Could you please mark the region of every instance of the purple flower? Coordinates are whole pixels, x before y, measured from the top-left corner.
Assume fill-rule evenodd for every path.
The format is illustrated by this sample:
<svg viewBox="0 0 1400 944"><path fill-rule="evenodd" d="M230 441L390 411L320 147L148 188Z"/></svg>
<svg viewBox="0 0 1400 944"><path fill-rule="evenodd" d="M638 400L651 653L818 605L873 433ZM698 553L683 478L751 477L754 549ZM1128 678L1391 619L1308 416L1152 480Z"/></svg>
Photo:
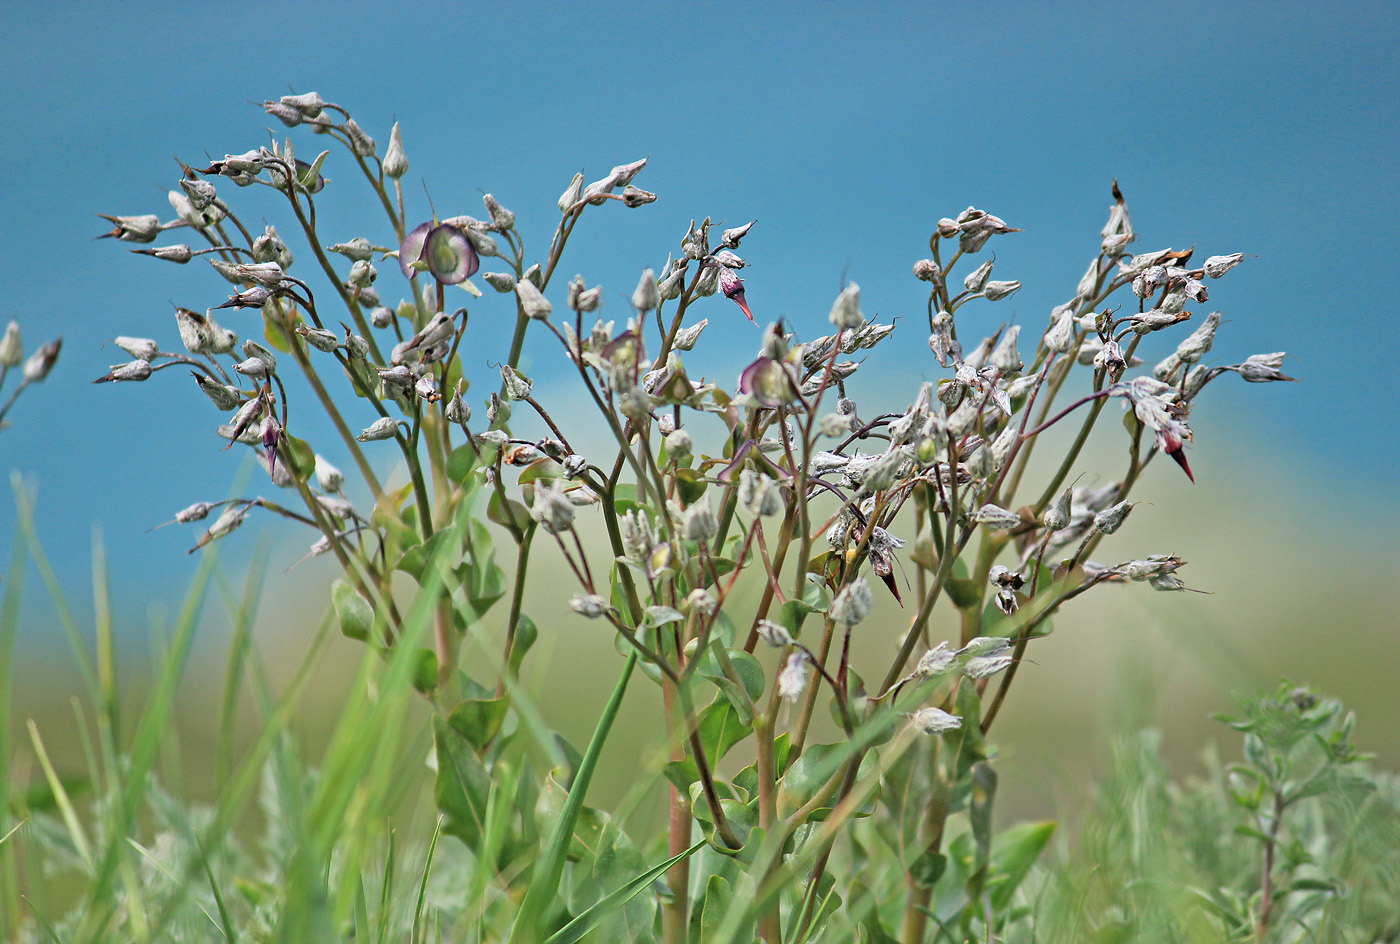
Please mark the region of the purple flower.
<svg viewBox="0 0 1400 944"><path fill-rule="evenodd" d="M479 270L479 256L464 232L457 226L450 224L436 224L430 221L419 225L405 237L399 252L399 267L406 278L414 274L414 263L422 261L436 280L445 284L459 284Z"/></svg>
<svg viewBox="0 0 1400 944"><path fill-rule="evenodd" d="M790 365L784 361L766 357L760 357L746 368L741 375L739 385L741 391L749 396L760 406L771 409L780 407L797 398L798 392Z"/></svg>

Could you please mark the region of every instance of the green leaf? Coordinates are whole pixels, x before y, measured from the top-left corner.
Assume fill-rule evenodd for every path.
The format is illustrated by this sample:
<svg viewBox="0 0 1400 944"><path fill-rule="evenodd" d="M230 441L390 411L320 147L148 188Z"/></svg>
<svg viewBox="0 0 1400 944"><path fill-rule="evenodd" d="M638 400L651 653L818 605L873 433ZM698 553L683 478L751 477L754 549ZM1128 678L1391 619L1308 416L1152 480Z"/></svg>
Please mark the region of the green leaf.
<svg viewBox="0 0 1400 944"><path fill-rule="evenodd" d="M509 662L512 674L517 674L524 658L538 639L538 630L536 625L530 617L522 613L519 617L516 626L516 631L510 655Z"/></svg>
<svg viewBox="0 0 1400 944"><path fill-rule="evenodd" d="M433 723L438 769L434 792L436 805L445 816L444 831L463 840L469 848L476 848L485 828L487 803L490 789L490 776L468 742L440 717L434 717Z"/></svg>
<svg viewBox="0 0 1400 944"><path fill-rule="evenodd" d="M583 912L546 940L544 944L572 944L595 926L598 920L628 901L663 875L674 865L692 855L703 846L705 842L699 841L684 851L634 878Z"/></svg>
<svg viewBox="0 0 1400 944"><path fill-rule="evenodd" d="M480 753L499 733L508 711L509 698L496 698L464 699L453 708L448 717L449 725Z"/></svg>
<svg viewBox="0 0 1400 944"><path fill-rule="evenodd" d="M779 796L779 811L785 816L811 801L833 778L842 776L847 760L851 755L850 745L845 743L809 745L783 776ZM872 774L878 769L877 751L869 750L862 759L857 774L861 779ZM880 793L878 789L852 815L867 816L873 812ZM834 805L837 795L833 792L830 798L831 804L814 811L812 819L824 819Z"/></svg>
<svg viewBox="0 0 1400 944"><path fill-rule="evenodd" d="M707 883L699 920L699 944L725 944L729 941L751 941L755 934L752 920L747 921L735 934L722 941L717 933L729 911L734 905L734 894L727 880L719 875L711 875Z"/></svg>
<svg viewBox="0 0 1400 944"><path fill-rule="evenodd" d="M469 442L456 448L449 454L446 464L446 472L449 479L457 484L465 486L474 485L476 481L469 479L479 460L479 454L476 447Z"/></svg>
<svg viewBox="0 0 1400 944"><path fill-rule="evenodd" d="M350 638L362 641L368 640L374 620L373 608L346 580L336 579L332 587L332 603L343 634Z"/></svg>
<svg viewBox="0 0 1400 944"><path fill-rule="evenodd" d="M512 499L507 499L502 503L500 491L492 491L488 501L487 518L492 522L508 528L513 526L522 531L529 527L531 522L529 509L519 502Z"/></svg>
<svg viewBox="0 0 1400 944"><path fill-rule="evenodd" d="M564 477L566 473L563 467L557 462L552 459L545 457L531 463L522 470L517 481L521 485L528 484L540 479L556 479Z"/></svg>
<svg viewBox="0 0 1400 944"><path fill-rule="evenodd" d="M427 540L418 545L407 549L397 563L396 568L409 574L418 582L422 583L425 566L431 561L436 561L439 566L452 566L461 549L461 531L454 521L440 528Z"/></svg>
<svg viewBox="0 0 1400 944"><path fill-rule="evenodd" d="M742 724L749 725L752 720L750 702L761 697L765 687L764 673L757 659L746 651L736 649L726 652L743 688L724 674L712 651L706 651L697 672L715 684L734 707Z"/></svg>
<svg viewBox="0 0 1400 944"><path fill-rule="evenodd" d="M710 763L715 764L735 745L752 733L752 727L740 721L739 714L726 697L717 697L714 702L701 711L697 725L697 732ZM688 791L690 785L698 780L699 774L694 760L688 753L685 759L669 762L664 769L666 777L682 791Z"/></svg>
<svg viewBox="0 0 1400 944"><path fill-rule="evenodd" d="M1002 911L1010 904L1013 894L1044 850L1057 826L1056 821L1044 821L1020 823L1002 831L993 844L991 868L992 877L989 887L993 911Z"/></svg>
<svg viewBox="0 0 1400 944"><path fill-rule="evenodd" d="M699 471L688 469L677 469L675 479L677 491L684 505L688 506L701 498L708 487L708 482Z"/></svg>
<svg viewBox="0 0 1400 944"><path fill-rule="evenodd" d="M279 441L277 448L278 461L286 466L296 480L302 482L308 481L314 471L315 462L314 451L307 442L284 432Z"/></svg>

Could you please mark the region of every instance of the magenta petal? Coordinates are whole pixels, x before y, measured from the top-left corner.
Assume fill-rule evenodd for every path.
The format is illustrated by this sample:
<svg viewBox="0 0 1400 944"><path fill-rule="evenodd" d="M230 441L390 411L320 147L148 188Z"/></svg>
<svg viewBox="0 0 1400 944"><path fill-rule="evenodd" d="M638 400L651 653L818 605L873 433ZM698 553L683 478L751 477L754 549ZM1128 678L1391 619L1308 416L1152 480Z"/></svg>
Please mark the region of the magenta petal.
<svg viewBox="0 0 1400 944"><path fill-rule="evenodd" d="M479 268L479 256L464 232L455 225L443 224L431 229L423 248L422 259L428 264L429 270L437 280L446 284L458 284L474 274Z"/></svg>
<svg viewBox="0 0 1400 944"><path fill-rule="evenodd" d="M411 278L414 273L413 263L417 262L423 253L424 244L428 235L433 230L433 223L429 221L421 224L415 228L406 236L401 245L398 259L401 271L406 278Z"/></svg>

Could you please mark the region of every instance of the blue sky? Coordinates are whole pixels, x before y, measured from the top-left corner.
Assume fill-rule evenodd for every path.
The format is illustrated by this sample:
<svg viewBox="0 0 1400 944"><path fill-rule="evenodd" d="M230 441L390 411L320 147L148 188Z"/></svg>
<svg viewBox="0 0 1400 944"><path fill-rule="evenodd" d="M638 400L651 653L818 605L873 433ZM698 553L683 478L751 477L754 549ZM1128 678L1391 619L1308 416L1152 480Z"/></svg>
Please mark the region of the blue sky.
<svg viewBox="0 0 1400 944"><path fill-rule="evenodd" d="M1309 503L1324 526L1363 516L1393 524L1400 443L1392 406L1396 398L1397 120L1400 13L1390 4L543 4L61 4L9 6L0 38L0 77L7 92L0 153L0 213L7 237L0 270L6 301L0 320L20 319L28 349L61 332L66 346L55 374L21 400L0 438L0 470L25 472L40 488L40 529L66 583L84 586L93 524L118 548L119 602L139 612L151 596L175 599L193 569L188 531L144 532L190 502L226 495L239 464L211 433L218 416L173 370L142 385L90 385L124 356L103 341L122 333L175 341L170 302L202 310L225 295L226 284L198 263L182 268L127 254L94 213L171 215L164 193L177 180L173 154L193 163L265 144L271 121L249 102L310 89L348 108L382 144L394 119L402 121L410 163L406 197L426 220L425 183L440 214L481 213L480 192L489 190L517 213L530 250L542 256L558 213L553 203L576 170L599 177L615 164L651 156L638 184L660 195L653 206L587 214L561 268L604 286L608 315L621 318L640 269L661 266L693 218L759 223L745 243L748 298L760 321L785 316L804 334L818 334L844 274L862 285L866 314L911 319L906 345L885 352L871 395L909 399L919 379L936 376L923 341L921 285L909 275L936 220L974 204L1024 230L997 245L997 277L1021 279L1023 292L977 314L988 330L1010 319L1037 333L1093 256L1115 176L1126 193L1143 249L1198 245L1198 257L1241 250L1253 256L1213 288L1210 305L1229 314L1213 355L1230 364L1252 353L1287 350L1301 385L1217 384L1199 419L1191 465L1200 473L1257 454L1267 495ZM361 187L323 194L323 233L384 239L385 225ZM720 297L701 312L732 342L702 366L727 381L753 353L758 334ZM490 296L472 307L479 378L508 339L506 306ZM287 223L265 193L235 192L249 220ZM332 188L355 179L338 154L327 166ZM14 520L10 499L0 499L0 539L8 543ZM383 266L380 291L395 298L397 272ZM297 153L315 152L318 141L300 134Z"/></svg>

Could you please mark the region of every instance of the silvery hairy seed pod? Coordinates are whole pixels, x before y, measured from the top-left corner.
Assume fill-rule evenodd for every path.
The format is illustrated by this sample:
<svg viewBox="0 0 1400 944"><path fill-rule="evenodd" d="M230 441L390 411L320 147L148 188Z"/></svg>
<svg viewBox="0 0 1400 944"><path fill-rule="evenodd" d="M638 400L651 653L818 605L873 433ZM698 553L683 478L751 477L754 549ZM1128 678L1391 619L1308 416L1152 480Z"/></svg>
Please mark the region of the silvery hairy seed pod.
<svg viewBox="0 0 1400 944"><path fill-rule="evenodd" d="M502 365L500 371L502 379L504 393L509 400L517 401L526 399L530 396L532 385L530 380L508 365Z"/></svg>
<svg viewBox="0 0 1400 944"><path fill-rule="evenodd" d="M601 596L594 594L577 594L570 598L569 605L574 612L588 619L595 619L601 617L608 609L606 601Z"/></svg>
<svg viewBox="0 0 1400 944"><path fill-rule="evenodd" d="M909 715L914 727L923 734L930 735L937 735L962 728L962 719L943 710L935 707L925 707Z"/></svg>
<svg viewBox="0 0 1400 944"><path fill-rule="evenodd" d="M206 533L206 538L210 540L225 536L235 530L242 524L249 512L251 505L245 504L240 506L231 506L225 509L218 519L210 527Z"/></svg>
<svg viewBox="0 0 1400 944"><path fill-rule="evenodd" d="M1183 311L1169 312L1159 309L1154 309L1130 315L1128 320L1132 331L1136 334L1143 335L1175 325L1190 318L1190 313Z"/></svg>
<svg viewBox="0 0 1400 944"><path fill-rule="evenodd" d="M1206 286L1197 279L1188 277L1185 282L1184 291L1188 298L1198 303L1203 303L1207 301L1209 297L1209 292Z"/></svg>
<svg viewBox="0 0 1400 944"><path fill-rule="evenodd" d="M402 178L409 168L409 163L404 150L400 126L396 121L391 130L390 142L382 162L382 167L386 176L396 180Z"/></svg>
<svg viewBox="0 0 1400 944"><path fill-rule="evenodd" d="M330 495L317 495L316 499L318 504L328 513L343 520L351 520L354 516L353 504L343 497Z"/></svg>
<svg viewBox="0 0 1400 944"><path fill-rule="evenodd" d="M114 339L113 343L131 356L146 361L150 361L160 354L156 341L149 339L120 336ZM0 350L0 364L7 366L15 366L18 362L17 356L12 363L7 361L3 350ZM16 346L18 343L18 327L14 322L10 323L16 334ZM6 342L9 340L7 331Z"/></svg>
<svg viewBox="0 0 1400 944"><path fill-rule="evenodd" d="M555 482L546 479L536 481L534 499L531 509L531 518L544 526L546 530L553 534L559 534L572 528L575 514L574 507Z"/></svg>
<svg viewBox="0 0 1400 944"><path fill-rule="evenodd" d="M1243 260L1245 254L1239 253L1213 256L1205 260L1203 267L1205 274L1211 278L1218 279Z"/></svg>
<svg viewBox="0 0 1400 944"><path fill-rule="evenodd" d="M239 373L258 380L266 379L273 370L262 358L254 356L234 365L234 370Z"/></svg>
<svg viewBox="0 0 1400 944"><path fill-rule="evenodd" d="M857 284L851 283L840 294L833 305L829 317L830 322L839 330L856 330L864 326L865 320L860 308L860 290Z"/></svg>
<svg viewBox="0 0 1400 944"><path fill-rule="evenodd" d="M548 319L552 311L552 305L542 294L535 284L527 279L523 279L516 284L515 288L522 310L529 318L542 320Z"/></svg>
<svg viewBox="0 0 1400 944"><path fill-rule="evenodd" d="M935 316L932 323L932 331L928 344L940 365L946 368L960 359L962 355L962 345L952 336L953 320L951 313L941 310Z"/></svg>
<svg viewBox="0 0 1400 944"><path fill-rule="evenodd" d="M359 442L369 442L394 438L397 434L400 421L394 419L390 417L383 417L366 428L356 437Z"/></svg>
<svg viewBox="0 0 1400 944"><path fill-rule="evenodd" d="M983 290L983 297L989 301L998 301L1011 295L1020 290L1023 284L1019 281L993 281L987 282Z"/></svg>
<svg viewBox="0 0 1400 944"><path fill-rule="evenodd" d="M655 193L643 190L628 183L624 189L622 200L628 208L635 208L655 202L658 198Z"/></svg>
<svg viewBox="0 0 1400 944"><path fill-rule="evenodd" d="M1093 366L1097 369L1106 371L1111 381L1116 382L1126 368L1127 364L1124 354L1117 340L1109 340L1103 344L1102 348L1093 358Z"/></svg>
<svg viewBox="0 0 1400 944"><path fill-rule="evenodd" d="M202 390L211 400L219 410L226 411L238 408L243 402L241 393L238 388L220 383L210 379L198 372L191 371L192 375Z"/></svg>
<svg viewBox="0 0 1400 944"><path fill-rule="evenodd" d="M690 434L684 429L674 429L666 434L665 443L667 452L670 457L677 460L684 460L692 454L693 444Z"/></svg>
<svg viewBox="0 0 1400 944"><path fill-rule="evenodd" d="M116 238L123 241L146 243L154 241L162 230L158 217L151 215L125 216L110 216L99 213L100 217L114 224L114 228L110 232L103 234L97 238Z"/></svg>
<svg viewBox="0 0 1400 944"><path fill-rule="evenodd" d="M250 339L243 342L242 350L246 358L258 358L266 363L270 371L275 371L277 362L276 357L270 349Z"/></svg>
<svg viewBox="0 0 1400 944"><path fill-rule="evenodd" d="M792 645L795 641L788 629L781 624L767 619L759 620L757 629L759 637L766 645L775 648L783 648Z"/></svg>
<svg viewBox="0 0 1400 944"><path fill-rule="evenodd" d="M780 698L791 703L796 702L806 688L808 675L807 664L807 656L799 649L790 654L779 674L777 681L777 691Z"/></svg>
<svg viewBox="0 0 1400 944"><path fill-rule="evenodd" d="M315 92L301 94L281 96L279 104L294 109L304 118L313 119L318 117L325 105L320 95Z"/></svg>
<svg viewBox="0 0 1400 944"><path fill-rule="evenodd" d="M967 677L974 680L988 678L1007 668L1015 658L1010 652L996 655L971 657L965 662L962 669L963 674Z"/></svg>
<svg viewBox="0 0 1400 944"><path fill-rule="evenodd" d="M499 231L507 231L514 228L516 220L515 214L505 208L496 200L492 194L483 194L483 202L489 214L493 228Z"/></svg>
<svg viewBox="0 0 1400 944"><path fill-rule="evenodd" d="M10 368L18 366L23 362L23 354L21 334L17 321L11 320L6 329L3 339L0 339L0 367Z"/></svg>
<svg viewBox="0 0 1400 944"><path fill-rule="evenodd" d="M296 333L303 337L309 345L323 352L331 353L337 350L340 345L338 338L333 332L325 329L315 328L301 323L296 329Z"/></svg>
<svg viewBox="0 0 1400 944"><path fill-rule="evenodd" d="M860 623L868 617L873 607L873 595L869 585L863 577L858 577L842 587L831 604L830 618L839 625L851 627Z"/></svg>
<svg viewBox="0 0 1400 944"><path fill-rule="evenodd" d="M252 248L253 256L256 261L261 263L272 262L276 263L284 270L290 267L293 261L293 255L285 243L280 238L275 227L269 223L265 228L265 232L254 240Z"/></svg>
<svg viewBox="0 0 1400 944"><path fill-rule="evenodd" d="M632 306L639 312L651 311L659 306L661 299L660 290L653 269L647 268L643 273L631 298Z"/></svg>
<svg viewBox="0 0 1400 944"><path fill-rule="evenodd" d="M924 259L916 262L913 266L913 274L917 279L937 285L942 284L942 272L936 263L931 259Z"/></svg>
<svg viewBox="0 0 1400 944"><path fill-rule="evenodd" d="M987 283L994 265L990 260L983 263L967 275L964 279L964 286L967 291L974 294L982 292L984 287Z"/></svg>
<svg viewBox="0 0 1400 944"><path fill-rule="evenodd" d="M1072 489L1066 488L1055 503L1046 509L1042 517L1043 522L1046 528L1052 531L1062 530L1069 525L1071 518L1071 511Z"/></svg>
<svg viewBox="0 0 1400 944"><path fill-rule="evenodd" d="M925 652L916 665L913 675L917 677L930 678L945 674L952 666L955 659L956 653L949 650L948 642L944 641Z"/></svg>
<svg viewBox="0 0 1400 944"><path fill-rule="evenodd" d="M342 490L344 483L343 473L320 454L315 454L315 474L318 486L323 492L332 493L337 493Z"/></svg>
<svg viewBox="0 0 1400 944"><path fill-rule="evenodd" d="M363 338L352 333L348 327L342 322L345 332L345 347L347 355L353 360L362 360L366 359L370 350L368 342Z"/></svg>
<svg viewBox="0 0 1400 944"><path fill-rule="evenodd" d="M1122 501L1097 513L1094 518L1093 525L1094 529L1106 535L1112 534L1118 530L1131 512L1133 505L1126 501Z"/></svg>
<svg viewBox="0 0 1400 944"><path fill-rule="evenodd" d="M727 249L734 249L738 248L741 240L758 221L755 220L740 227L724 230L722 234L721 243L721 247Z"/></svg>
<svg viewBox="0 0 1400 944"><path fill-rule="evenodd" d="M663 436L668 436L677 429L675 418L673 414L664 414L658 418L658 429Z"/></svg>
<svg viewBox="0 0 1400 944"><path fill-rule="evenodd" d="M94 383L111 382L138 382L146 380L153 372L149 361L139 358L125 364L112 366L108 374L93 381Z"/></svg>

